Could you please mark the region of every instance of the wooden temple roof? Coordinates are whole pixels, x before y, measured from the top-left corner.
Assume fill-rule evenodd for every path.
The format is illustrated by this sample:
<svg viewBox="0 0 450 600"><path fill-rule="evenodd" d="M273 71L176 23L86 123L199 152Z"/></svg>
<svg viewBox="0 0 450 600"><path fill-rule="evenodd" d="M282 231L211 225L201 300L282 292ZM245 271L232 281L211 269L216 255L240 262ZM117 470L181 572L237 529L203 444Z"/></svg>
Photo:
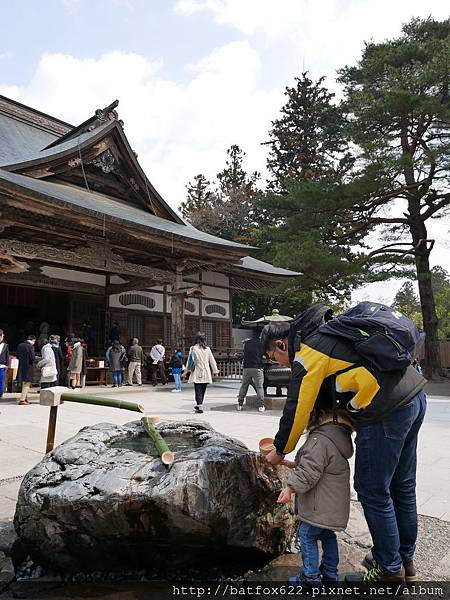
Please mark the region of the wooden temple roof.
<svg viewBox="0 0 450 600"><path fill-rule="evenodd" d="M85 215L97 216L102 215L106 216L108 220L146 230L156 233L164 237L174 236L187 242L199 242L218 249L233 249L247 252L251 247L214 236L196 229L188 224L175 223L154 215L146 211L119 201L111 197L76 187L29 177L5 171L0 168L0 190L6 191L20 190L32 198L40 198L48 200L62 208L66 208Z"/></svg>
<svg viewBox="0 0 450 600"><path fill-rule="evenodd" d="M14 209L23 225L30 227L34 224L27 222L26 210L48 216L48 225L71 221L79 226L84 222L94 235L99 223L109 223L121 240L122 254L136 260L135 251L144 250L143 259L148 260L145 256L145 240L154 240L156 246L168 248L178 251L178 257L184 256L185 263L192 261L201 268L209 262L209 268L219 267L220 272L228 272L234 281L233 288L255 289L269 282L299 275L245 255L254 248L199 231L183 220L164 200L149 181L127 139L116 111L117 101L103 109L98 109L94 115L76 127L4 97L0 96L0 207L10 211ZM125 241L127 237L137 245L128 249ZM22 235L17 226L12 231ZM59 236L58 230L54 229L54 235ZM39 231L32 234L39 236Z"/></svg>

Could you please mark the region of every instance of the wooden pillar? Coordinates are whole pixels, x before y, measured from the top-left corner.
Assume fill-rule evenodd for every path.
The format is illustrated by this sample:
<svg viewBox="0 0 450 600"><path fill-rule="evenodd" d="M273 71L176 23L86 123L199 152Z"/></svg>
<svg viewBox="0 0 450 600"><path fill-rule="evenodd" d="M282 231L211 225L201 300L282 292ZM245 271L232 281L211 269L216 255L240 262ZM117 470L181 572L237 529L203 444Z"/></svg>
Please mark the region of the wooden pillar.
<svg viewBox="0 0 450 600"><path fill-rule="evenodd" d="M184 306L185 298L185 293L181 290L183 286L182 275L182 269L177 266L175 276L175 281L173 285L171 297L171 338L172 345L179 344L184 350L185 338L185 310Z"/></svg>
<svg viewBox="0 0 450 600"><path fill-rule="evenodd" d="M109 297L108 289L110 285L111 281L110 273L105 276L105 284L104 307L104 321L103 326L104 330L103 335L103 346L102 350L109 347L110 339L109 341L110 320Z"/></svg>
<svg viewBox="0 0 450 600"><path fill-rule="evenodd" d="M47 439L46 446L46 453L47 453L53 450L55 437L57 417L58 406L51 406L50 410L49 419Z"/></svg>

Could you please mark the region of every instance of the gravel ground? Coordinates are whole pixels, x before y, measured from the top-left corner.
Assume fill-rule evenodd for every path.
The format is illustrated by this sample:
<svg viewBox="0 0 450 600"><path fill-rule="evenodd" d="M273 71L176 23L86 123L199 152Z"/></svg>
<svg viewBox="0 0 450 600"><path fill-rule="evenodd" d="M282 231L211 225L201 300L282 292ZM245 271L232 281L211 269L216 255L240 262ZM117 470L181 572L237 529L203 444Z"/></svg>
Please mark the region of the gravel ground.
<svg viewBox="0 0 450 600"><path fill-rule="evenodd" d="M436 518L421 515L419 518L419 533L415 560L419 575L423 580L446 581L450 581L450 523Z"/></svg>
<svg viewBox="0 0 450 600"><path fill-rule="evenodd" d="M84 600L100 599L105 600L135 600L147 598L150 592L152 599L160 597L156 589L148 589L144 583L126 582L81 583L77 585L71 584L63 586L44 577L42 580L25 581L21 583L17 582L0 595L1 599L7 600L14 598L32 598L38 600L57 600L61 599ZM419 525L419 534L416 557L416 564L420 578L425 581L450 581L450 523L430 517L420 516ZM0 534L12 533L10 524L0 524ZM297 556L290 559L286 556L290 564L296 564L296 571L301 558ZM270 581L270 574L265 569L264 581ZM355 548L355 552L361 553L361 547Z"/></svg>

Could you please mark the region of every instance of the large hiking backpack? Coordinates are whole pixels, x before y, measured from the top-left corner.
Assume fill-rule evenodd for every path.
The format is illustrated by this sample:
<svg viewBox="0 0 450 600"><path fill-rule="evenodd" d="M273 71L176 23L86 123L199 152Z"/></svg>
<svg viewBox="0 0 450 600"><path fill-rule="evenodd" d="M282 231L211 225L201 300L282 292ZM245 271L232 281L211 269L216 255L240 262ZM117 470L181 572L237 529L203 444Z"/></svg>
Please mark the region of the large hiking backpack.
<svg viewBox="0 0 450 600"><path fill-rule="evenodd" d="M425 334L421 333L415 323L394 309L382 304L370 302L363 302L319 327L321 333L344 338L353 342L354 348L361 358L361 362L369 363L375 366L379 371L391 371L400 370L407 367L419 353L424 341Z"/></svg>

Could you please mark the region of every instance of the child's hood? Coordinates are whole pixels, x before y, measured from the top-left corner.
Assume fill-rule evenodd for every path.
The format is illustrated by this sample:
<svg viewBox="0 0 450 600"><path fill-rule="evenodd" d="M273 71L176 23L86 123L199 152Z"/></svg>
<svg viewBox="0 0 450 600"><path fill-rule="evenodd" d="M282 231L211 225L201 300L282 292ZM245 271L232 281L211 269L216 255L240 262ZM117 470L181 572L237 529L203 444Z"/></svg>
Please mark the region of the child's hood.
<svg viewBox="0 0 450 600"><path fill-rule="evenodd" d="M313 430L313 435L321 435L326 437L332 441L344 458L349 459L353 454L353 445L350 431L345 425L331 423L326 423Z"/></svg>

